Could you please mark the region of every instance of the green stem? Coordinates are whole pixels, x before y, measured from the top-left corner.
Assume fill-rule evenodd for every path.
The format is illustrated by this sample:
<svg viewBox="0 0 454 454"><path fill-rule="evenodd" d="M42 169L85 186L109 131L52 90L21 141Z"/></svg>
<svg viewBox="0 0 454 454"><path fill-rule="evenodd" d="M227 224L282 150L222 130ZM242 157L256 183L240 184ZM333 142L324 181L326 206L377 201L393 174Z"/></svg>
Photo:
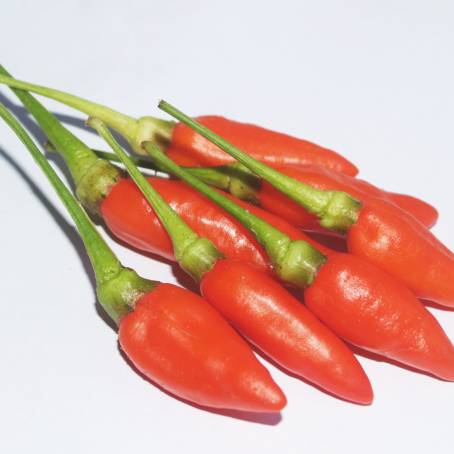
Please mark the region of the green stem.
<svg viewBox="0 0 454 454"><path fill-rule="evenodd" d="M241 222L247 228L252 232L265 249L278 275L285 281L303 288L311 283L319 267L325 260L324 256L305 241L292 241L288 236L256 216L236 204L226 197L214 190L191 174L180 167L172 161L150 142L146 142L142 145L159 167L164 169L173 175L181 179L227 211Z"/></svg>
<svg viewBox="0 0 454 454"><path fill-rule="evenodd" d="M145 140L152 140L164 145L170 141L174 125L174 122L162 120L147 116L137 119L121 113L103 105L95 103L65 92L19 80L4 75L0 75L0 83L16 88L26 90L60 102L87 114L87 115L99 118L126 138L133 148L140 152L141 150L140 143Z"/></svg>
<svg viewBox="0 0 454 454"><path fill-rule="evenodd" d="M310 212L316 215L320 220L320 224L326 228L344 232L348 230L350 226L356 222L360 207L360 203L344 192L319 190L285 175L248 155L207 128L165 101L159 102L159 108L185 124L229 154L257 175L296 202L303 206Z"/></svg>
<svg viewBox="0 0 454 454"><path fill-rule="evenodd" d="M200 180L210 185L229 192L237 198L259 205L260 201L258 193L261 186L261 182L259 178L248 170L246 167L239 163L230 164L230 165L202 168L204 167L184 168L189 172Z"/></svg>
<svg viewBox="0 0 454 454"><path fill-rule="evenodd" d="M21 125L9 111L0 102L0 115L26 147L53 187L74 221L90 258L96 276L98 293L101 303L112 318L118 322L120 318L131 310L139 294L152 288L156 283L141 278L130 270L124 269L115 255L99 234L83 210L50 165Z"/></svg>
<svg viewBox="0 0 454 454"><path fill-rule="evenodd" d="M97 213L99 205L108 193L113 185L115 185L120 177L120 172L106 161L100 160L93 151L61 124L59 120L31 95L23 89L11 88L38 123L52 143L65 159L74 181L77 195L82 204L93 213ZM0 66L0 77L8 73L4 67Z"/></svg>
<svg viewBox="0 0 454 454"><path fill-rule="evenodd" d="M91 148L91 151L99 158L110 162L121 163L120 158L114 153L102 150ZM155 164L151 160L146 158L130 157L130 158L136 166L151 170L157 171L159 170ZM43 145L47 152L58 152L57 148L52 142L48 140Z"/></svg>
<svg viewBox="0 0 454 454"><path fill-rule="evenodd" d="M109 145L121 161L125 166L128 172L156 213L171 238L176 258L182 267L198 282L204 274L212 268L221 255L210 241L199 237L179 216L150 184L140 172L134 163L116 141L106 126L101 120L94 118L90 118L87 123L96 130L99 134Z"/></svg>

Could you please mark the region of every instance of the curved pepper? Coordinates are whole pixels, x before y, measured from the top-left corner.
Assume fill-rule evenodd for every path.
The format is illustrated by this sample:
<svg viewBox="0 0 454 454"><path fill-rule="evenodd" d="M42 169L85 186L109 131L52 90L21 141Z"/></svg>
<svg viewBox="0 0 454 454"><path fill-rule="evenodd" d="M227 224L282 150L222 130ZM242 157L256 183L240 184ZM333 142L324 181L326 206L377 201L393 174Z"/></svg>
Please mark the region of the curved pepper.
<svg viewBox="0 0 454 454"><path fill-rule="evenodd" d="M285 406L286 400L284 394L274 382L268 372L258 361L249 347L213 308L195 294L175 286L145 279L139 276L132 270L123 267L91 223L88 217L19 123L0 103L0 115L20 138L52 185L73 219L85 246L95 272L99 302L118 325L120 345L134 365L150 379L160 384L163 388L180 397L204 406L259 412L278 412Z"/></svg>
<svg viewBox="0 0 454 454"><path fill-rule="evenodd" d="M228 155L182 124L177 124L148 116L135 119L106 107L64 92L14 79L5 75L0 75L0 82L9 86L30 91L58 101L75 108L91 116L95 116L124 136L136 152L144 154L140 143L147 140L158 143L174 159L181 164L198 166L213 165L220 165L233 161ZM353 176L358 173L358 169L346 159L335 152L307 141L253 125L241 123L218 116L203 116L198 119L217 131L258 159L274 165L300 165L313 164L326 166L334 170Z"/></svg>
<svg viewBox="0 0 454 454"><path fill-rule="evenodd" d="M225 138L255 158L270 165L277 166L289 165L298 166L310 164L322 166L345 174L355 176L359 170L350 162L335 152L310 142L270 130L251 124L241 123L218 116L199 116L196 120ZM229 155L182 123L177 123L173 129L171 141L166 151L168 157L180 165L197 166L215 166L228 164L235 161Z"/></svg>
<svg viewBox="0 0 454 454"><path fill-rule="evenodd" d="M366 181L329 171L320 167L308 166L303 168L280 167L276 168L279 172L320 190L334 190L346 192L360 201L369 200L379 198L396 205L401 209L412 215L427 228L431 228L436 222L438 218L437 210L429 204L415 197L387 192L374 186ZM316 231L325 230L320 227L317 217L309 212L302 206L287 197L267 182L263 182L260 192L261 207L281 215L290 222L305 229ZM285 212L279 213L282 208Z"/></svg>

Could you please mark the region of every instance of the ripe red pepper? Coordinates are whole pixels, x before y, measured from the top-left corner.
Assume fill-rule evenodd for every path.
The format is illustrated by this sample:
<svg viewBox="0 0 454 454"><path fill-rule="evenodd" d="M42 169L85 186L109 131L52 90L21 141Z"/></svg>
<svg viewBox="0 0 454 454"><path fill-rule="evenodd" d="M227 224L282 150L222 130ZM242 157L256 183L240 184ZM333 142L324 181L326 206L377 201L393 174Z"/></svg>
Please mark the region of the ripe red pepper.
<svg viewBox="0 0 454 454"><path fill-rule="evenodd" d="M287 291L269 276L250 264L238 260L224 259L214 245L205 238L201 238L193 232L148 183L131 160L119 146L104 124L100 120L92 119L88 121L109 144L127 168L128 172L153 208L170 235L179 264L185 270L199 283L203 296L217 309L245 336L261 350L286 369L309 380L341 397L358 403L367 404L372 401L372 391L368 380L360 365L347 346L322 324ZM224 286L230 287L228 293Z"/></svg>
<svg viewBox="0 0 454 454"><path fill-rule="evenodd" d="M326 255L300 239L293 241L288 236L242 208L189 173L180 168L149 143L145 143L144 147L156 163L170 173L182 179L228 211L252 231L264 246L278 275L283 281L305 290L305 298L309 306L320 319L348 341L360 347L423 370L448 380L454 380L454 347L434 317L426 310L418 299L400 282L380 269L358 257L331 251Z"/></svg>
<svg viewBox="0 0 454 454"><path fill-rule="evenodd" d="M298 166L312 164L329 168L338 172L353 176L358 173L358 169L343 157L333 151L310 142L250 124L241 123L218 116L203 116L195 118L197 121L228 140L255 158L272 166L280 166L285 165ZM169 158L181 165L196 166L213 166L231 164L235 160L211 142L204 138L182 123L178 123L173 128L171 141L166 151Z"/></svg>
<svg viewBox="0 0 454 454"><path fill-rule="evenodd" d="M236 165L208 168L189 168L190 172L207 183L228 191L239 198L250 201L283 218L294 225L309 231L322 232L328 232L321 227L316 216L300 205L287 197L266 181L262 181L247 170ZM315 166L303 166L299 167L285 166L274 167L278 171L299 181L321 190L333 190L344 191L361 201L378 198L386 200L412 215L429 229L436 223L438 216L437 210L429 204L419 199L408 195L391 193L376 187L365 181L335 172L325 167Z"/></svg>
<svg viewBox="0 0 454 454"><path fill-rule="evenodd" d="M264 271L269 272L270 266L264 250L251 234L238 221L197 192L180 182L156 177L152 177L147 180L153 187L190 227L200 235L210 239L225 256L231 258L237 258L252 263ZM108 227L118 238L135 247L175 261L171 240L158 218L134 182L129 179L122 178L112 186L99 205L98 211Z"/></svg>
<svg viewBox="0 0 454 454"><path fill-rule="evenodd" d="M454 307L454 254L444 245L426 228L412 216L402 211L395 210L395 206L384 200L368 198L361 203L345 192L319 190L287 176L268 166L252 158L179 111L163 101L159 107L192 127L236 158L253 172L271 184L277 189L318 217L320 225L346 235L348 251L374 264L396 277L419 297L450 307Z"/></svg>
<svg viewBox="0 0 454 454"><path fill-rule="evenodd" d="M233 161L230 156L182 124L177 124L148 116L135 119L106 107L63 92L17 80L0 74L0 82L16 88L27 90L61 102L92 116L99 118L126 138L136 152L144 154L140 143L146 140L154 141L162 146L175 161L183 165L203 166L210 165L222 165ZM297 166L311 164L320 165L353 176L358 173L358 169L346 159L335 152L310 142L253 125L241 123L218 116L201 116L198 120L215 130L258 159L273 165L290 165Z"/></svg>
<svg viewBox="0 0 454 454"><path fill-rule="evenodd" d="M0 115L11 127L26 146L39 166L46 175L74 220L89 255L96 275L98 299L106 311L119 326L119 341L122 349L134 365L148 378L175 395L204 406L256 412L278 412L285 406L286 398L267 371L255 357L250 348L213 308L198 296L184 289L168 284L163 284L140 277L133 270L124 268L93 226L90 220L15 118L0 103Z"/></svg>

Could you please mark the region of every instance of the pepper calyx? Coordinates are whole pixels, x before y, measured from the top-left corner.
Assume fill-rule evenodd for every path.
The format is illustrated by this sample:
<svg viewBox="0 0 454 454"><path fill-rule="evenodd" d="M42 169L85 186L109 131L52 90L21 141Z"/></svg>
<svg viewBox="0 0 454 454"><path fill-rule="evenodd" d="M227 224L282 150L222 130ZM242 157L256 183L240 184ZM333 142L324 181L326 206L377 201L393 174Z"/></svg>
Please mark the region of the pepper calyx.
<svg viewBox="0 0 454 454"><path fill-rule="evenodd" d="M297 240L291 242L285 252L276 264L276 271L279 277L284 281L292 284L299 288L303 289L309 286L313 281L319 269L326 262L326 257L311 245L303 240Z"/></svg>
<svg viewBox="0 0 454 454"><path fill-rule="evenodd" d="M337 191L326 191L327 202L321 211L316 214L320 220L320 225L328 229L337 231L343 233L347 232L352 225L357 221L359 215L359 211L361 207L361 203L345 192Z"/></svg>
<svg viewBox="0 0 454 454"><path fill-rule="evenodd" d="M117 273L109 279L97 285L97 294L99 302L107 313L118 325L121 319L130 312L133 311L136 303L144 294L149 292L159 284L159 282L146 279L141 277L132 269L121 267Z"/></svg>
<svg viewBox="0 0 454 454"><path fill-rule="evenodd" d="M97 159L92 166L89 167L78 182L76 189L76 195L83 206L93 214L99 214L99 207L102 202L107 196L112 188L122 177L122 172L117 168L104 159Z"/></svg>
<svg viewBox="0 0 454 454"><path fill-rule="evenodd" d="M200 282L200 281L205 273L211 270L218 260L223 259L224 257L209 239L202 237L196 237L193 241L189 242L180 253L176 254L177 261L180 265L196 282Z"/></svg>
<svg viewBox="0 0 454 454"><path fill-rule="evenodd" d="M143 142L148 141L152 142L159 146L164 152L171 141L173 130L177 122L164 120L148 116L143 116L138 119L135 126L134 133L131 137L127 137L128 140L136 153L143 155L146 153L142 145Z"/></svg>

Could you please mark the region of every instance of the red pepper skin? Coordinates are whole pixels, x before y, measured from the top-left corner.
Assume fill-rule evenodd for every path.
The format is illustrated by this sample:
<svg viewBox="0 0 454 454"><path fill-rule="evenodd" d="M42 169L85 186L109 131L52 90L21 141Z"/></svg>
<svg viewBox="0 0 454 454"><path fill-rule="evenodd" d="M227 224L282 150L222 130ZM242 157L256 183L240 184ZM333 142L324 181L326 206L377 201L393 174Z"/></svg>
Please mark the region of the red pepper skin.
<svg viewBox="0 0 454 454"><path fill-rule="evenodd" d="M337 173L325 168L315 166L297 167L280 167L276 169L282 173L318 189L323 190L337 190L346 192L358 200L363 201L377 198L386 200L400 209L412 215L427 228L433 227L438 218L438 211L429 204L417 198L401 194L389 193L372 185L368 182ZM317 218L300 205L290 199L266 182L263 182L257 195L262 207L282 217L294 225L309 231L326 232L318 223Z"/></svg>
<svg viewBox="0 0 454 454"><path fill-rule="evenodd" d="M349 342L360 347L397 361L431 373L446 380L454 380L454 347L436 320L412 293L396 279L376 267L348 254L332 254L321 268L315 280L305 292L305 302L314 314L337 334Z"/></svg>
<svg viewBox="0 0 454 454"><path fill-rule="evenodd" d="M216 408L224 408L254 412L278 412L286 405L286 397L272 379L269 373L255 357L250 348L215 310L201 298L186 290L170 284L160 284L155 289L145 295L138 301L134 310L120 321L119 332L119 340L121 347L136 367L148 378L173 394L201 405Z"/></svg>
<svg viewBox="0 0 454 454"><path fill-rule="evenodd" d="M295 298L272 278L265 275L254 267L243 262L232 260L221 260L216 263L212 270L204 275L201 282L201 292L204 298L214 306L226 319L263 352L284 368L307 379L330 392L347 400L363 404L370 404L374 396L369 381L359 363L346 345L329 330Z"/></svg>
<svg viewBox="0 0 454 454"><path fill-rule="evenodd" d="M349 252L362 257L398 278L419 297L454 308L454 254L445 246L428 230L419 223L414 222L414 218L404 213L397 213L393 206L382 200L375 199L363 204L359 212L358 219L350 228L347 234L347 243Z"/></svg>
<svg viewBox="0 0 454 454"><path fill-rule="evenodd" d="M291 165L296 166L311 164L319 165L353 176L358 173L358 169L350 162L335 152L317 145L313 143L270 130L254 125L237 122L218 116L201 116L196 120L255 158L273 166ZM167 155L178 164L192 166L215 166L233 163L234 159L220 149L185 125L178 123L174 128L170 145L167 150Z"/></svg>
<svg viewBox="0 0 454 454"><path fill-rule="evenodd" d="M392 193L388 193L388 195L394 203L404 210L411 214L423 224L427 228L432 228L436 223L438 219L439 215L437 209L430 204L418 198L406 194Z"/></svg>
<svg viewBox="0 0 454 454"><path fill-rule="evenodd" d="M236 258L252 263L265 272L270 272L270 266L265 252L250 232L236 220L222 209L195 190L181 182L162 178L152 177L147 180L195 232L199 235L210 239L225 256ZM100 206L100 212L109 229L118 237L130 245L139 249L156 254L171 260L175 260L171 240L151 207L135 184L130 179L122 179L113 187Z"/></svg>

